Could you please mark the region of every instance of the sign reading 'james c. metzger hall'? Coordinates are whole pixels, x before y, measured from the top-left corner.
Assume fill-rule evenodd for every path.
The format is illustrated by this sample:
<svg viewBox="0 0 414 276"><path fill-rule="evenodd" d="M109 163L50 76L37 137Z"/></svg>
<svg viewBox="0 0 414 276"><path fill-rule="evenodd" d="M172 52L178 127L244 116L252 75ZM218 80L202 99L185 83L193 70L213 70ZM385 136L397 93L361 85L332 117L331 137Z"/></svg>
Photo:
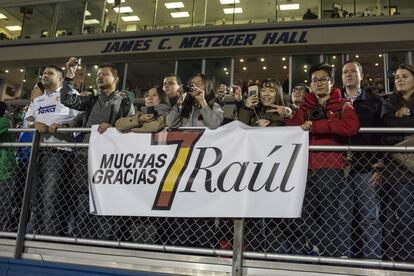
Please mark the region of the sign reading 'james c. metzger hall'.
<svg viewBox="0 0 414 276"><path fill-rule="evenodd" d="M308 159L308 133L303 131L298 127L283 127L253 128L236 121L214 130L199 128L191 128L175 129L152 134L122 133L113 128L109 129L103 134L97 133L97 126L93 127L90 141L88 166L89 174L90 204L91 212L100 215L149 216L178 217L300 217L306 183Z"/></svg>

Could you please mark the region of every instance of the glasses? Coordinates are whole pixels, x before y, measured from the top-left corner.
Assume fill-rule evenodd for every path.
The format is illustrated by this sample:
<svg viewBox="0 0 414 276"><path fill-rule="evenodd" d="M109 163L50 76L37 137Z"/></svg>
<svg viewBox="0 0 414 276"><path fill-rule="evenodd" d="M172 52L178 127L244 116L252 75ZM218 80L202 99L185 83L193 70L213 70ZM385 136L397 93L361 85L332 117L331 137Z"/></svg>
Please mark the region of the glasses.
<svg viewBox="0 0 414 276"><path fill-rule="evenodd" d="M318 83L328 83L331 79L328 77L324 77L319 79L317 78L313 78L311 79L311 83L315 84Z"/></svg>
<svg viewBox="0 0 414 276"><path fill-rule="evenodd" d="M299 86L297 87L292 88L292 92L299 91L300 92L304 92L305 91L304 87Z"/></svg>
<svg viewBox="0 0 414 276"><path fill-rule="evenodd" d="M170 82L165 82L163 83L163 87L168 87L166 86L175 85L179 83L172 81L168 81Z"/></svg>

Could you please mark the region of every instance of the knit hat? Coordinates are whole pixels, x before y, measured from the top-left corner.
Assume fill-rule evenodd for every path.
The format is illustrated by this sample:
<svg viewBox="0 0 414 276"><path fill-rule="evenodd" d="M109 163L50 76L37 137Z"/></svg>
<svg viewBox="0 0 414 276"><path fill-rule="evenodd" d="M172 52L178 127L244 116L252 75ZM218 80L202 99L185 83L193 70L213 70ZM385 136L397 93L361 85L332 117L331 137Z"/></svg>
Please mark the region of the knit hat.
<svg viewBox="0 0 414 276"><path fill-rule="evenodd" d="M0 117L4 117L2 116L4 115L6 110L7 110L7 104L5 102L1 101L0 102Z"/></svg>

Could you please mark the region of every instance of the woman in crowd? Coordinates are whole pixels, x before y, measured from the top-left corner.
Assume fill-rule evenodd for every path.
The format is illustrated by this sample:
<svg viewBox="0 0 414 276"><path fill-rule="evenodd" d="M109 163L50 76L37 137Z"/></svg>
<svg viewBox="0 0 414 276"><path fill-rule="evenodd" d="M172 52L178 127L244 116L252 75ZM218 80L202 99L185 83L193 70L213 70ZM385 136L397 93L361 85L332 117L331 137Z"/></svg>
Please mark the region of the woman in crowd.
<svg viewBox="0 0 414 276"><path fill-rule="evenodd" d="M250 94L243 102L241 95L235 91L235 99L240 107L238 114L238 120L248 125L253 126L267 127L274 126L284 126L286 117L292 114L290 108L284 106L283 91L282 87L279 81L272 79L266 79L261 83L258 95L254 95L254 91L250 90ZM281 253L285 254L289 252L291 247L288 236L290 229L291 220L287 219L252 219L247 222L246 233L246 239L248 242L251 250L263 249L266 251Z"/></svg>
<svg viewBox="0 0 414 276"><path fill-rule="evenodd" d="M279 81L272 79L268 79L262 82L259 92L259 95L252 95L248 96L238 114L238 119L247 125L264 127L271 126L284 126L285 124L284 119L292 114L291 108L285 107L283 96L283 90Z"/></svg>
<svg viewBox="0 0 414 276"><path fill-rule="evenodd" d="M165 102L165 94L161 87L156 86L150 89L145 93L144 98L145 106L133 116L121 118L116 121L115 126L118 130L126 132L128 131L137 132L157 132L161 130L165 127L165 118L169 110L168 106Z"/></svg>
<svg viewBox="0 0 414 276"><path fill-rule="evenodd" d="M384 173L385 179L384 183L385 195L389 197L385 201L387 202L386 215L387 220L385 225L386 237L386 244L391 247L386 249L385 255L397 261L403 261L414 262L414 171L407 166L412 159L408 158L401 162L395 158L390 160L386 160L386 169ZM386 127L414 127L414 65L402 64L397 69L395 73L395 85L396 91L387 98L383 105L381 115ZM404 141L410 135L404 134L391 134L384 137L384 142L389 145L394 145ZM414 146L414 141L409 144L404 144L410 146ZM409 155L404 156L409 158Z"/></svg>
<svg viewBox="0 0 414 276"><path fill-rule="evenodd" d="M202 74L196 74L190 78L187 91L181 91L180 97L167 116L166 121L167 126L172 128L181 127L207 127L211 129L214 129L218 127L222 124L224 116L223 110L221 109L220 105L215 102L215 93L212 81Z"/></svg>

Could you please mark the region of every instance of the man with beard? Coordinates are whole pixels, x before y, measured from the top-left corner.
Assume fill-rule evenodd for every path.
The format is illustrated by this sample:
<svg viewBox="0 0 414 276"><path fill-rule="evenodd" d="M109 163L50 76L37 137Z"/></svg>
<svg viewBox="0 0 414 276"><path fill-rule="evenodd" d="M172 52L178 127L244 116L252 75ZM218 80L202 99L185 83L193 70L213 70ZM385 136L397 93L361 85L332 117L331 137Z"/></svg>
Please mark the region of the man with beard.
<svg viewBox="0 0 414 276"><path fill-rule="evenodd" d="M68 202L65 200L70 192L71 175L70 172L72 167L73 153L71 149L60 147L41 151L39 163L40 169L40 182L35 189L35 200L33 208L32 224L35 233L54 235L67 235L68 231ZM63 72L57 65L48 65L45 69L41 79L41 83L44 88L44 93L33 100L25 119L28 128L34 128L42 134L40 141L53 143L74 142L73 136L69 133L55 133L56 128L70 121L79 113L75 110L70 108L62 104L60 100L60 92L62 88ZM67 90L67 94L76 96L77 92L71 88Z"/></svg>
<svg viewBox="0 0 414 276"><path fill-rule="evenodd" d="M73 79L78 68L77 59L72 56L66 64L66 75L60 95L61 95L61 102L68 107L85 112L82 119L82 127L90 128L92 125L99 124L98 132L102 134L110 127L113 127L119 118L134 115L135 111L133 105L123 92L116 90L117 84L119 80L118 71L114 64L104 64L99 67L96 78L96 82L99 90L99 95L97 96L91 94L83 96L67 93L73 89ZM78 126L76 120L66 125L71 127ZM89 141L89 135L86 136L86 141Z"/></svg>
<svg viewBox="0 0 414 276"><path fill-rule="evenodd" d="M73 81L78 65L76 57L71 57L66 64L66 76L60 94L62 103L67 106L84 112L72 121L58 127L84 127L89 128L93 125L98 125L98 132L102 134L110 127L114 126L116 121L120 118L134 115L135 111L133 105L126 95L116 89L119 78L118 71L114 64L104 64L100 66L97 72L96 81L99 91L99 95L88 94L83 96L68 93L73 89ZM113 228L114 222L112 217L99 217L88 215L89 206L88 201L87 156L86 151L80 151L77 155L75 168L77 187L76 195L72 195L79 201L77 207L76 230L81 232L82 237L106 239L113 239L114 230ZM89 141L90 136L89 132L82 140Z"/></svg>

